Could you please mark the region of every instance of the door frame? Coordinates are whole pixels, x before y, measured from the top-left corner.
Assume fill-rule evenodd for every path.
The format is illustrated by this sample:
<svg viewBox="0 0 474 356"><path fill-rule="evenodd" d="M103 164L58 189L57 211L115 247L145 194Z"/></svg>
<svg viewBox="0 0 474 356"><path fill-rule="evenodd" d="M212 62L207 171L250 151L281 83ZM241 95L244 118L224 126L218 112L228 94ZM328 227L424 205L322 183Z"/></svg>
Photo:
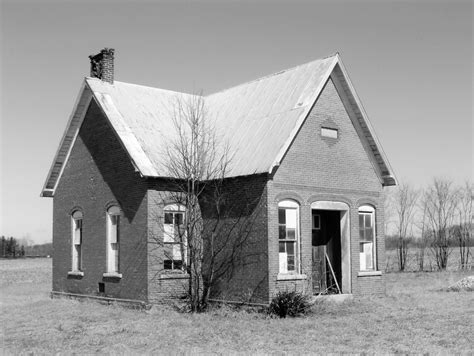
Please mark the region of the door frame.
<svg viewBox="0 0 474 356"><path fill-rule="evenodd" d="M325 210L340 211L340 221L341 253L341 286L340 286L342 293L346 294L351 293L351 259L350 226L350 208L347 203L336 201L316 201L311 203L310 210Z"/></svg>

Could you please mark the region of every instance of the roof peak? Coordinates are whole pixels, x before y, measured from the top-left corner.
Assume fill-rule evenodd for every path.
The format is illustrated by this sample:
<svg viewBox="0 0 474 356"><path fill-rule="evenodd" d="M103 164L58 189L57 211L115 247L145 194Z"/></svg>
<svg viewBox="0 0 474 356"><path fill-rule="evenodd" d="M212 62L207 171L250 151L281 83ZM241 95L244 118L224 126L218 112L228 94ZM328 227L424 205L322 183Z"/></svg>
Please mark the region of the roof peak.
<svg viewBox="0 0 474 356"><path fill-rule="evenodd" d="M339 56L339 52L336 52L332 54L324 57L309 61L305 63L301 64L275 72L265 75L261 77L244 82L224 89L219 90L215 92L214 92L204 96L207 97L220 93L245 85L263 80L271 77L292 71L315 62L317 62L329 59L335 57Z"/></svg>

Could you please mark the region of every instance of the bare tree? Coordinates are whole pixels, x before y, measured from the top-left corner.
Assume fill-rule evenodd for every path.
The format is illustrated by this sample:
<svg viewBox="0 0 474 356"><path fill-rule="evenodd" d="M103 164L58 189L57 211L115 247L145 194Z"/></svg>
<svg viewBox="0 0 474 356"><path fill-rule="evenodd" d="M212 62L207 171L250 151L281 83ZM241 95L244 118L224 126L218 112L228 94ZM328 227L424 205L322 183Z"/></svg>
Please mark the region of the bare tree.
<svg viewBox="0 0 474 356"><path fill-rule="evenodd" d="M421 216L416 223L419 229L420 235L420 242L419 247L416 254L416 258L419 271L424 271L424 267L425 253L428 242L430 240L429 235L429 230L427 227L427 216L426 212L427 208L427 201L423 198L425 194L423 190L420 194L422 198L419 201L419 209L421 212Z"/></svg>
<svg viewBox="0 0 474 356"><path fill-rule="evenodd" d="M409 246L409 242L412 235L416 208L418 197L418 192L407 183L402 183L397 188L393 197L393 203L396 213L396 222L398 239L397 252L399 270L404 271L406 267L407 258Z"/></svg>
<svg viewBox="0 0 474 356"><path fill-rule="evenodd" d="M221 139L206 108L202 95L180 97L170 104L170 111L174 131L167 140L167 147L164 153L168 173L170 188L166 193L166 200L184 208L179 228L174 230L172 238L180 245L182 260L179 261L181 269L189 274L188 293L189 307L192 312L199 312L205 310L217 284L230 280L234 272L246 264L257 263L262 250L257 247L258 243L252 240L255 220L260 218L264 203L255 192L259 188L252 185L248 192L241 184L245 178L227 178L231 166L232 154L229 145ZM163 245L158 237L157 246ZM247 294L251 297L255 290Z"/></svg>
<svg viewBox="0 0 474 356"><path fill-rule="evenodd" d="M388 236L390 229L394 222L394 210L393 203L394 197L395 187L386 187L383 191L382 200L383 198L384 214L384 225L385 235Z"/></svg>
<svg viewBox="0 0 474 356"><path fill-rule="evenodd" d="M459 225L456 234L457 239L458 239L460 255L460 268L465 269L469 267L470 249L473 225L472 221L473 219L473 206L474 188L472 182L466 181L464 185L459 189L458 194L457 216Z"/></svg>
<svg viewBox="0 0 474 356"><path fill-rule="evenodd" d="M178 97L171 106L171 114L173 126L175 131L168 143L166 153L166 167L174 185L174 192L173 197L176 203L185 207L185 212L182 232L178 234L181 250L181 256L188 256L183 259L183 267L189 274L189 299L191 311L197 312L205 308L205 300L203 300L204 282L203 275L203 223L199 201L209 182L218 182L224 179L229 168L230 158L228 147L219 141L205 106L204 100L201 95L192 95L186 98Z"/></svg>
<svg viewBox="0 0 474 356"><path fill-rule="evenodd" d="M457 201L457 194L451 181L439 178L435 178L432 184L425 191L423 197L423 203L426 209L426 217L427 227L432 235L431 249L435 257L438 269L446 270L449 255L452 249L451 242L453 238L453 226L456 213Z"/></svg>

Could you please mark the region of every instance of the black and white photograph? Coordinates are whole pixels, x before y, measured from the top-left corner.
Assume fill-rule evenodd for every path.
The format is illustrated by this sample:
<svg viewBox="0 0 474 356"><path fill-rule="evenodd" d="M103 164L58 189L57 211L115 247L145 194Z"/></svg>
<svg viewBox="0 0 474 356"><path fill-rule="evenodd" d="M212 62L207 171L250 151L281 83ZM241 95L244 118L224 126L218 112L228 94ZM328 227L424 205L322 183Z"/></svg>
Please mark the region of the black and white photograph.
<svg viewBox="0 0 474 356"><path fill-rule="evenodd" d="M474 253L473 2L469 0L83 0L0 0L0 344L3 355L279 355L376 354L471 355L474 351Z"/></svg>

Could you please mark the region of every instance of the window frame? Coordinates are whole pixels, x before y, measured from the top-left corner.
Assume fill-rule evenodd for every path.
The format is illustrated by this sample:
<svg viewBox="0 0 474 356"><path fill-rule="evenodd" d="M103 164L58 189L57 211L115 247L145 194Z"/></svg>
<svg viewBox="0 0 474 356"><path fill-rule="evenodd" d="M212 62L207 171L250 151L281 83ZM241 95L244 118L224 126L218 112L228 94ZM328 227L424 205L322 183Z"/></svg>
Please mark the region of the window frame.
<svg viewBox="0 0 474 356"><path fill-rule="evenodd" d="M312 214L312 230L320 230L321 228L321 218L320 214ZM315 220L316 220L315 217L317 217L317 221L318 223L316 227Z"/></svg>
<svg viewBox="0 0 474 356"><path fill-rule="evenodd" d="M323 126L321 126L320 131L320 133L321 137L338 140L337 139L339 138L339 130L338 128Z"/></svg>
<svg viewBox="0 0 474 356"><path fill-rule="evenodd" d="M81 210L74 210L71 215L71 273L82 273L83 266L82 265L82 250L83 228L83 214ZM80 220L80 227L77 226Z"/></svg>
<svg viewBox="0 0 474 356"><path fill-rule="evenodd" d="M185 207L181 204L168 204L163 209L163 270L171 273L180 272L184 272L184 266L183 261L188 260L186 234L185 230L182 236L182 241L176 241L176 237L181 240L179 229L178 232L178 236L176 236L176 226L180 227L184 229L186 214ZM167 217L166 219L167 214L171 214L172 218L172 223L166 223ZM181 216L181 224L176 224L176 216ZM177 250L181 259L175 259L175 254ZM168 249L171 249L171 256L167 255ZM173 237L169 237L171 234ZM181 245L185 245L182 248ZM184 256L182 255L184 251Z"/></svg>
<svg viewBox="0 0 474 356"><path fill-rule="evenodd" d="M116 205L112 205L107 209L106 214L106 271L104 274L105 277L123 277L120 273L120 231L121 209ZM112 242L113 239L116 242Z"/></svg>
<svg viewBox="0 0 474 356"><path fill-rule="evenodd" d="M359 270L362 272L373 272L378 270L377 265L377 241L376 218L376 210L373 206L369 205L361 205L358 210L359 232L359 255L360 263ZM372 244L371 249L371 259L370 257L371 266L367 267L367 256L366 245L368 244ZM366 227L367 217L370 217L370 226ZM367 231L371 231L371 239L366 237ZM363 225L361 228L361 216L363 216ZM364 236L362 237L361 235L362 231Z"/></svg>
<svg viewBox="0 0 474 356"><path fill-rule="evenodd" d="M287 199L279 202L278 205L278 257L279 264L278 273L285 275L291 274L296 275L301 273L301 258L300 253L301 249L300 226L300 205L296 201ZM295 211L295 239L288 238L288 230L286 220L287 210ZM287 244L293 243L294 255L294 270L288 270L288 261ZM285 223L281 223L280 218L280 210L285 211ZM285 239L280 238L281 226L285 226ZM285 247L286 252L280 252L280 244L283 243ZM283 253L286 253L286 261L282 262Z"/></svg>

